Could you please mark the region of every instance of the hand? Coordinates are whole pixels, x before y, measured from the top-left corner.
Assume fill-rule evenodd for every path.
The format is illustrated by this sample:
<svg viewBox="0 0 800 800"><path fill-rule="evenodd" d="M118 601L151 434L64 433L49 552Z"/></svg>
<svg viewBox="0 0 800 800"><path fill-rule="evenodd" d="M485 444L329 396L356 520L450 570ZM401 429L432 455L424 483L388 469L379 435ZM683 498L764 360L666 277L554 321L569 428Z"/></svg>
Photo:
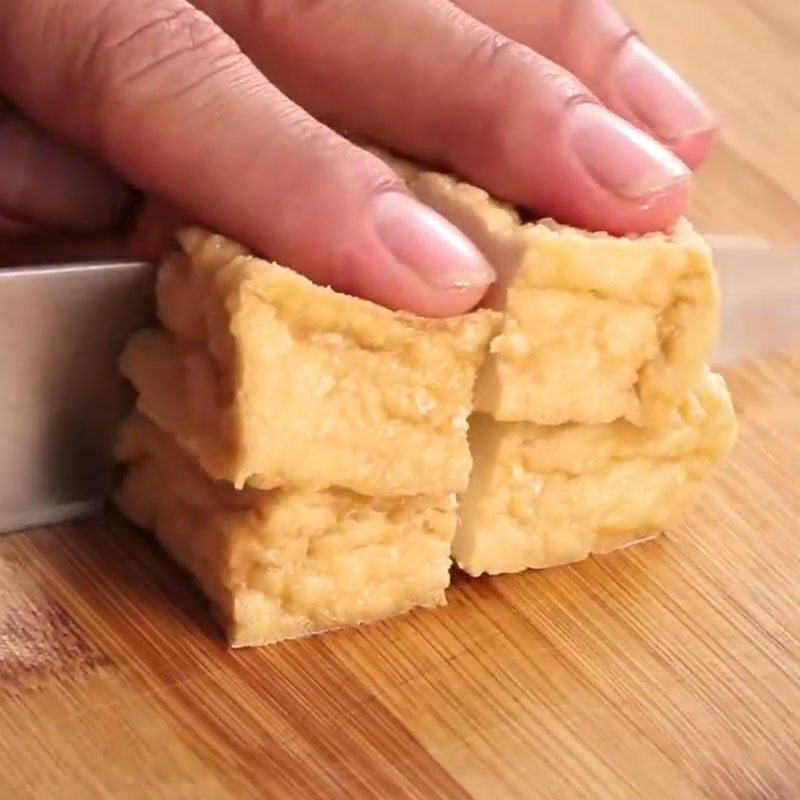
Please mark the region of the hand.
<svg viewBox="0 0 800 800"><path fill-rule="evenodd" d="M76 0L0 0L0 90L14 105L0 110L0 227L8 233L58 229L102 229L117 220L128 202L127 183L162 197L194 217L315 280L390 306L432 315L454 314L476 305L494 275L473 246L442 218L413 200L392 170L333 131L332 127L382 142L408 155L447 168L538 215L614 233L663 229L684 211L690 181L689 169L707 155L714 133L713 120L697 96L634 36L603 0L410 0Z"/></svg>

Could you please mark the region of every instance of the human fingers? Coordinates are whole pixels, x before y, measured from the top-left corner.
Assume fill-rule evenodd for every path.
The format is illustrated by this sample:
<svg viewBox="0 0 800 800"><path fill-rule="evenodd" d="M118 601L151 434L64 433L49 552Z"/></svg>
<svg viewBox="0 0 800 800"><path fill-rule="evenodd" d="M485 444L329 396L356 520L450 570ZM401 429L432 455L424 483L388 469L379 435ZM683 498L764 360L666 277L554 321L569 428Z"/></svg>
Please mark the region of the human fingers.
<svg viewBox="0 0 800 800"><path fill-rule="evenodd" d="M684 210L691 176L683 163L642 131L604 108L575 78L549 60L493 31L446 0L332 0L310 3L300 0L257 0L247 3L231 3L226 0L195 0L225 27L264 71L304 107L334 125L389 144L407 154L445 166L501 196L543 214L586 227L614 232L640 232L665 228Z"/></svg>
<svg viewBox="0 0 800 800"><path fill-rule="evenodd" d="M398 177L378 159L356 147L310 117L271 85L225 33L201 12L183 0L142 0L132 3L97 0L0 0L0 83L10 98L41 124L60 133L113 166L132 183L317 281L389 305L436 316L461 312L477 303L494 275L474 246L450 224L412 198Z"/></svg>
<svg viewBox="0 0 800 800"><path fill-rule="evenodd" d="M699 95L662 59L647 46L614 7L606 0L453 0L463 9L499 31L547 56L574 74L612 110L652 135L694 168L707 158L715 137L716 127L714 117Z"/></svg>
<svg viewBox="0 0 800 800"><path fill-rule="evenodd" d="M25 235L37 232L70 231L89 233L111 229L120 222L129 207L131 196L130 190L110 172L47 134L8 106L0 106L0 232L6 235Z"/></svg>

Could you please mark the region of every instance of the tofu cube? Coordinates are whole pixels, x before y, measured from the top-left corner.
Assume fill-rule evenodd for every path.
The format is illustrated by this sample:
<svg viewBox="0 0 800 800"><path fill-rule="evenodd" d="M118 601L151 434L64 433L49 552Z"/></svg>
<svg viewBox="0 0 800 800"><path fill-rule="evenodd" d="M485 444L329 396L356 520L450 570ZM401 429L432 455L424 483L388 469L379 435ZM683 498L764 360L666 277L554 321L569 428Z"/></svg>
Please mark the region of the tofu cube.
<svg viewBox="0 0 800 800"><path fill-rule="evenodd" d="M519 422L500 422L480 413L472 418L470 432L475 465L468 490L461 499L460 523L453 546L453 558L469 575L494 574L548 567L580 560L594 553L603 553L658 534L675 523L694 501L699 489L731 447L735 434L735 416L723 378L705 371L694 391L674 411L668 424L660 429L642 428L623 420L601 425L571 423L551 427Z"/></svg>
<svg viewBox="0 0 800 800"><path fill-rule="evenodd" d="M479 378L475 399L476 409L503 421L523 421L553 426L568 422L607 423L621 418L642 426L661 426L699 379L717 334L719 307L718 291L709 248L684 219L669 232L627 238L586 232L548 221L526 222L512 206L496 201L481 189L378 152L394 167L420 200L435 209L469 236L495 268L501 278L485 298L488 306L505 311L502 329L491 345L491 354Z"/></svg>
<svg viewBox="0 0 800 800"><path fill-rule="evenodd" d="M233 647L252 646L380 619L418 607L444 604L444 591L449 582L450 548L456 525L455 497L450 495L368 498L340 488L317 491L286 489L234 489L231 485L211 480L167 433L142 416L135 416L122 428L117 455L128 467L116 500L119 507L130 520L153 533L167 551L192 574L211 601Z"/></svg>
<svg viewBox="0 0 800 800"><path fill-rule="evenodd" d="M488 310L446 320L421 319L316 286L297 273L254 257L232 242L197 228L182 234L183 252L169 257L160 272L158 291L159 313L166 330L141 332L126 347L120 366L139 394L138 407L189 451L212 478L263 489L285 486L315 490L336 486L366 495L387 496L452 493L465 489L472 464L466 437L475 379L500 318Z"/></svg>

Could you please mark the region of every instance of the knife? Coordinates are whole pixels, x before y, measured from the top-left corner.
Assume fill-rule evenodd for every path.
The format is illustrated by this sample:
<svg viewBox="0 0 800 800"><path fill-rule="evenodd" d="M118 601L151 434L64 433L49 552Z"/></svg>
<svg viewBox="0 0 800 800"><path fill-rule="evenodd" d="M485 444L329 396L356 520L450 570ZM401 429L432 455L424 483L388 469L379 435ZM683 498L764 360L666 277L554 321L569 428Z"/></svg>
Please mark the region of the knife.
<svg viewBox="0 0 800 800"><path fill-rule="evenodd" d="M115 480L112 446L114 431L134 400L115 365L123 344L133 331L154 322L154 267L146 263L111 259L103 261L0 269L0 305L4 315L0 330L0 533L64 521L100 510ZM722 336L711 361L719 367L800 341L800 248L779 248L751 238L707 236L714 249L722 296Z"/></svg>
<svg viewBox="0 0 800 800"><path fill-rule="evenodd" d="M108 260L104 261L0 269L0 473L0 532L60 522L99 510L114 481L112 445L115 428L132 403L131 393L115 367L122 345L134 330L153 322L155 267L143 262Z"/></svg>
<svg viewBox="0 0 800 800"><path fill-rule="evenodd" d="M719 280L721 300L721 335L711 358L712 365L718 368L737 363L764 353L800 343L800 247L774 245L757 238L723 235L708 235L704 238L711 245Z"/></svg>

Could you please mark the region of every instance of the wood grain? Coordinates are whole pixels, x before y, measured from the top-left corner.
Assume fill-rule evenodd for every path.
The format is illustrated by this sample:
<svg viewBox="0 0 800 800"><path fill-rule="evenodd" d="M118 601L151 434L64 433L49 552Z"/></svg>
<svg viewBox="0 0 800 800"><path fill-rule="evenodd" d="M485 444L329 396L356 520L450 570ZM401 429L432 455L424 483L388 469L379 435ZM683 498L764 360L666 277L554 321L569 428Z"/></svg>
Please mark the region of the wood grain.
<svg viewBox="0 0 800 800"><path fill-rule="evenodd" d="M84 523L2 537L0 550L0 800L331 798L543 798L555 800L791 800L800 797L800 456L800 349L789 348L728 370L742 433L731 461L706 492L701 506L676 530L656 542L570 567L468 582L457 575L446 609L256 651L227 652L198 592L148 539L110 514ZM800 28L793 0L677 0L661 3L623 2L650 40L703 88L725 124L718 153L700 178L694 204L696 222L705 230L760 234L773 239L800 240L799 157L790 150L800 126Z"/></svg>
<svg viewBox="0 0 800 800"><path fill-rule="evenodd" d="M6 766L0 777L0 798L320 797L499 798L785 798L795 798L800 784L800 566L797 525L800 491L794 477L800 470L800 350L738 367L729 373L743 429L735 456L706 493L704 502L680 528L658 542L562 569L468 582L457 577L447 609L262 650L226 652L198 593L148 539L110 515L83 524L3 537L0 544L4 594L0 622L0 749Z"/></svg>
<svg viewBox="0 0 800 800"><path fill-rule="evenodd" d="M756 233L778 241L800 242L800 159L797 140L800 122L800 5L794 0L673 0L666 2L635 0L617 0L617 4L655 50L663 55L705 96L718 118L721 130L719 145L708 166L697 177L692 217L702 231L728 233Z"/></svg>

